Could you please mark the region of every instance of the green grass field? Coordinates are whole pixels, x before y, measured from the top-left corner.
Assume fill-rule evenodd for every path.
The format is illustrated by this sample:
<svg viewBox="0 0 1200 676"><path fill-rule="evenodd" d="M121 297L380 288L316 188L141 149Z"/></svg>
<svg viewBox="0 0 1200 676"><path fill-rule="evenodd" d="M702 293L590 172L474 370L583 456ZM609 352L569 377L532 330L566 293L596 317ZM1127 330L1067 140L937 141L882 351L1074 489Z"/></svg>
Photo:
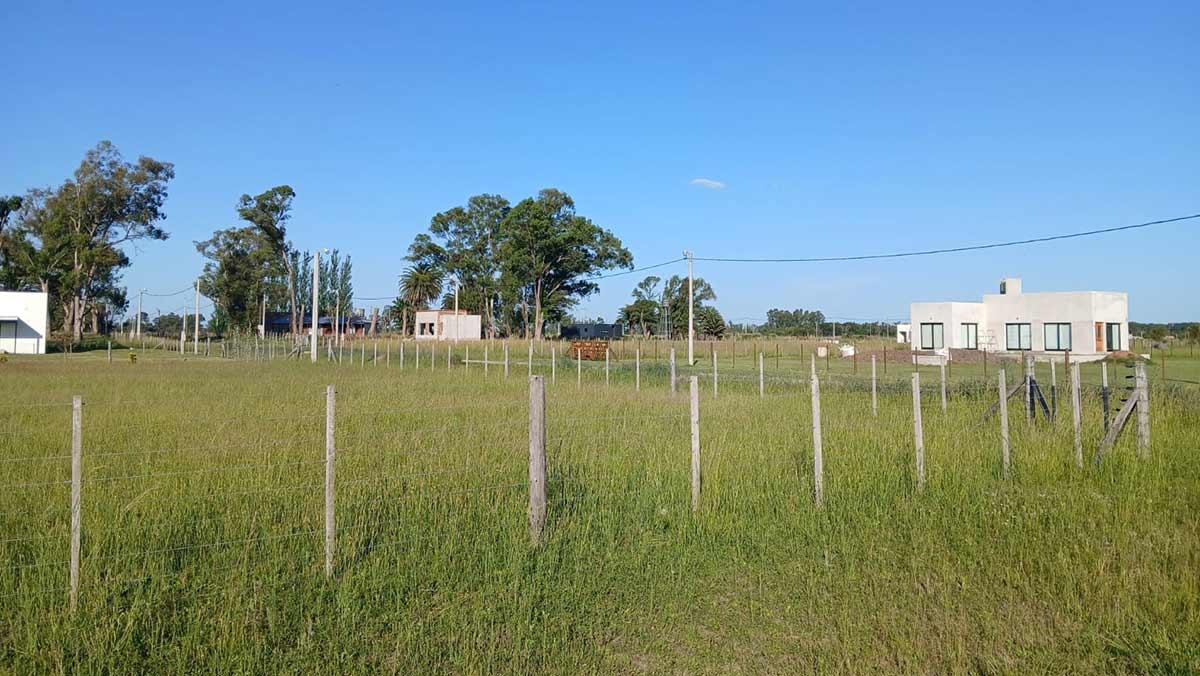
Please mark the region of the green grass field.
<svg viewBox="0 0 1200 676"><path fill-rule="evenodd" d="M879 417L871 416L868 364L835 358L817 365L822 381L825 506L814 507L808 354L766 354L767 397L760 399L754 349L721 355L719 397L713 398L707 347L700 353L703 492L699 514L691 514L687 386L670 396L664 347L655 360L644 345L641 392L634 390L631 348L614 358L607 386L602 362L585 363L579 388L575 362L560 358L547 389L548 517L542 546L529 545L527 514L528 390L525 344L512 344L508 379L499 364L462 366L463 345L449 371L442 351L416 369L410 342L403 371L395 347L379 346L379 362L327 363L216 359L149 350L131 364L125 351L22 357L0 363L0 379L9 395L0 407L0 507L5 568L0 573L0 668L8 672L651 673L967 672L1180 673L1200 671L1200 387L1162 380L1151 362L1152 452L1137 457L1132 426L1099 468L1090 462L1103 431L1098 393L1088 386L1083 401L1085 469L1075 468L1065 374L1060 373L1059 419L1027 425L1017 398L1010 405L1013 475L1001 478L999 424L980 415L996 397L995 364L951 367L949 412L941 413L937 367L921 367L927 486L916 492L909 365L892 362L880 377ZM70 398L83 398L82 587L74 616L68 609ZM337 387L337 534L334 579L324 577L325 385ZM1200 359L1171 355L1168 380L1198 379ZM540 345L533 370L550 380L550 358ZM1087 365L1084 382L1098 383L1098 365ZM1127 370L1113 365L1114 387Z"/></svg>

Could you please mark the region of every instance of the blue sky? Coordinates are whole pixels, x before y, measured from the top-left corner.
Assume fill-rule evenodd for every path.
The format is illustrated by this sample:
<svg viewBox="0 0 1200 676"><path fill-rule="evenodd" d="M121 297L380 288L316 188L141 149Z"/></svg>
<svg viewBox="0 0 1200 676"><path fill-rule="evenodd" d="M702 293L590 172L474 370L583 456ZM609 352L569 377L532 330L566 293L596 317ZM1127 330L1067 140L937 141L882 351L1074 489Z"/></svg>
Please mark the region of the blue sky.
<svg viewBox="0 0 1200 676"><path fill-rule="evenodd" d="M951 246L1106 227L1200 212L1200 3L1192 2L803 4L564 3L560 6L309 3L11 2L1 5L0 195L61 182L96 141L109 138L131 159L142 153L176 164L165 225L172 239L141 246L125 279L130 289L174 290L188 286L203 264L191 243L234 223L237 196L287 182L298 191L290 236L301 248L336 247L354 257L358 296L393 295L407 245L435 214L481 192L501 193L514 202L552 185L573 195L579 211L623 238L640 266L676 258L686 246L701 256L822 256ZM726 318L760 319L770 307L817 308L834 317L903 317L911 300L969 300L995 289L1001 276L1021 276L1027 290L1127 289L1132 320L1200 320L1195 267L1200 249L1200 220L1148 230L1032 247L919 259L808 265L697 264L697 274L713 282ZM641 274L607 280L578 312L612 319ZM724 187L693 184L700 177Z"/></svg>

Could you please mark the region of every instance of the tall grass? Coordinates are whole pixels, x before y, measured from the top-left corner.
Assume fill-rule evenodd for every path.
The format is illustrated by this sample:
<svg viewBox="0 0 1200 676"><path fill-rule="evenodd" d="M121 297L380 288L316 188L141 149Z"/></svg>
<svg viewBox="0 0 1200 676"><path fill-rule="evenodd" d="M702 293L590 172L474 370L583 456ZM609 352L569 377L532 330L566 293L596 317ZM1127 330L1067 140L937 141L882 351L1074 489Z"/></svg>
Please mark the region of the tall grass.
<svg viewBox="0 0 1200 676"><path fill-rule="evenodd" d="M864 672L1181 672L1200 669L1200 475L1194 457L1200 424L1198 389L1156 387L1152 394L1153 453L1140 460L1126 437L1100 467L1075 468L1066 395L1057 421L1027 426L1015 404L1012 413L1013 474L1001 479L997 420L979 420L994 395L994 380L963 376L943 416L933 370L923 369L927 487L915 493L910 392L905 387L910 368L892 364L873 419L868 389L843 360L833 360L822 386L826 505L812 506L811 415L803 361L780 365L761 400L754 363L742 357L721 376L720 397L701 395L704 493L698 516L690 513L686 387L670 396L664 361L645 360L641 393L633 390L628 356L604 386L603 364L585 364L584 387L576 388L574 362L562 358L548 393L549 509L544 543L533 550L526 531L527 389L522 349L513 347L508 380L499 368L420 369L353 364L261 363L150 354L135 363L96 355L14 360L0 366L10 399L0 405L2 547L0 663L9 671L266 672ZM79 608L72 618L67 607L70 395L84 397L83 573ZM337 394L337 573L330 581L323 573L324 386L330 382ZM1098 397L1089 388L1083 405L1088 461L1103 431ZM548 374L549 362L540 355L534 371Z"/></svg>

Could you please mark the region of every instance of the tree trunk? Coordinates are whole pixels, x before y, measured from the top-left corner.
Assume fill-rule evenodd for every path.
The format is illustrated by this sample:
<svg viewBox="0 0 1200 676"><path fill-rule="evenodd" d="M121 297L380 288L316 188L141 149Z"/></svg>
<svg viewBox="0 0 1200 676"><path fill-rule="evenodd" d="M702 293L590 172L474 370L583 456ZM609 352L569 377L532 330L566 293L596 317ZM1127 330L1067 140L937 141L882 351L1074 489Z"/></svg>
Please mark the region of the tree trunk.
<svg viewBox="0 0 1200 676"><path fill-rule="evenodd" d="M378 327L378 323L379 315L378 308L374 308L372 313L372 317L370 327L370 335L374 336L377 335Z"/></svg>
<svg viewBox="0 0 1200 676"><path fill-rule="evenodd" d="M534 315L534 338L541 341L543 332L542 309L542 280L539 279L535 284L534 306L535 310Z"/></svg>

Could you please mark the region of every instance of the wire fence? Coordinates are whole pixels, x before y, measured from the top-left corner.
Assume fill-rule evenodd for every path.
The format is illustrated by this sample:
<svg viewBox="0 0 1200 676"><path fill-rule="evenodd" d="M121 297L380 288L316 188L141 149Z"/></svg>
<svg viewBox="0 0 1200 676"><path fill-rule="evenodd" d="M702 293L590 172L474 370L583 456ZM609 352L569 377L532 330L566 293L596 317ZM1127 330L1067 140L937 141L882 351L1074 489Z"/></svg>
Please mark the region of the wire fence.
<svg viewBox="0 0 1200 676"><path fill-rule="evenodd" d="M74 608L79 596L165 580L181 583L239 569L239 560L287 557L334 577L360 564L362 546L374 549L425 541L464 545L461 523L528 516L528 541L541 542L556 510L622 502L638 494L654 494L656 503L681 505L699 513L713 484L701 481L706 471L718 476L747 447L790 454L800 468L789 501L806 494L817 509L826 498L824 453L864 442L896 447L897 458L917 454L904 479L919 492L926 486L924 450L965 442L988 448L983 454L1003 458L1003 478L1009 475L1009 458L1042 431L1061 430L1056 381L1050 387L1052 407L1039 415L1037 367L1028 364L1022 377L1010 365L1015 415L1030 422L1024 426L988 412L1008 405L995 383L925 381L931 370L908 372L907 388L869 374L822 372L812 359L806 373L675 372L675 383L652 380L637 361L618 391L606 364L606 386L591 380L590 391L614 393L582 408L579 397L545 397L559 375L578 377L582 362L566 360L577 371L529 376L529 399L426 404L415 400L389 405L374 398L338 402L334 386L322 397L269 393L272 407L289 415L232 415L239 407L264 401L265 391L234 395L205 410L202 401L170 401L173 416L143 409L165 403L160 398L89 399L65 404L37 401L6 405L0 417L15 425L30 425L22 413L63 406L61 446L0 459L10 470L0 490L4 531L0 547L9 560L0 573L0 598L63 595ZM1105 440L1117 416L1106 404L1115 390L1103 387L1104 413L1088 398L1089 447L1097 441L1101 416ZM1060 405L1073 413L1085 405L1078 369L1061 376L1070 391ZM146 420L107 420L92 433L83 412L93 410L102 416L147 414ZM743 395L732 405L722 405L721 386L759 393L759 408ZM821 408L821 388L832 386L844 394L835 407ZM1149 453L1148 409L1146 431L1138 425L1138 448ZM1141 367L1133 398L1148 396ZM652 406L629 394L651 388ZM1075 446L1082 444L1079 422L1074 425Z"/></svg>

